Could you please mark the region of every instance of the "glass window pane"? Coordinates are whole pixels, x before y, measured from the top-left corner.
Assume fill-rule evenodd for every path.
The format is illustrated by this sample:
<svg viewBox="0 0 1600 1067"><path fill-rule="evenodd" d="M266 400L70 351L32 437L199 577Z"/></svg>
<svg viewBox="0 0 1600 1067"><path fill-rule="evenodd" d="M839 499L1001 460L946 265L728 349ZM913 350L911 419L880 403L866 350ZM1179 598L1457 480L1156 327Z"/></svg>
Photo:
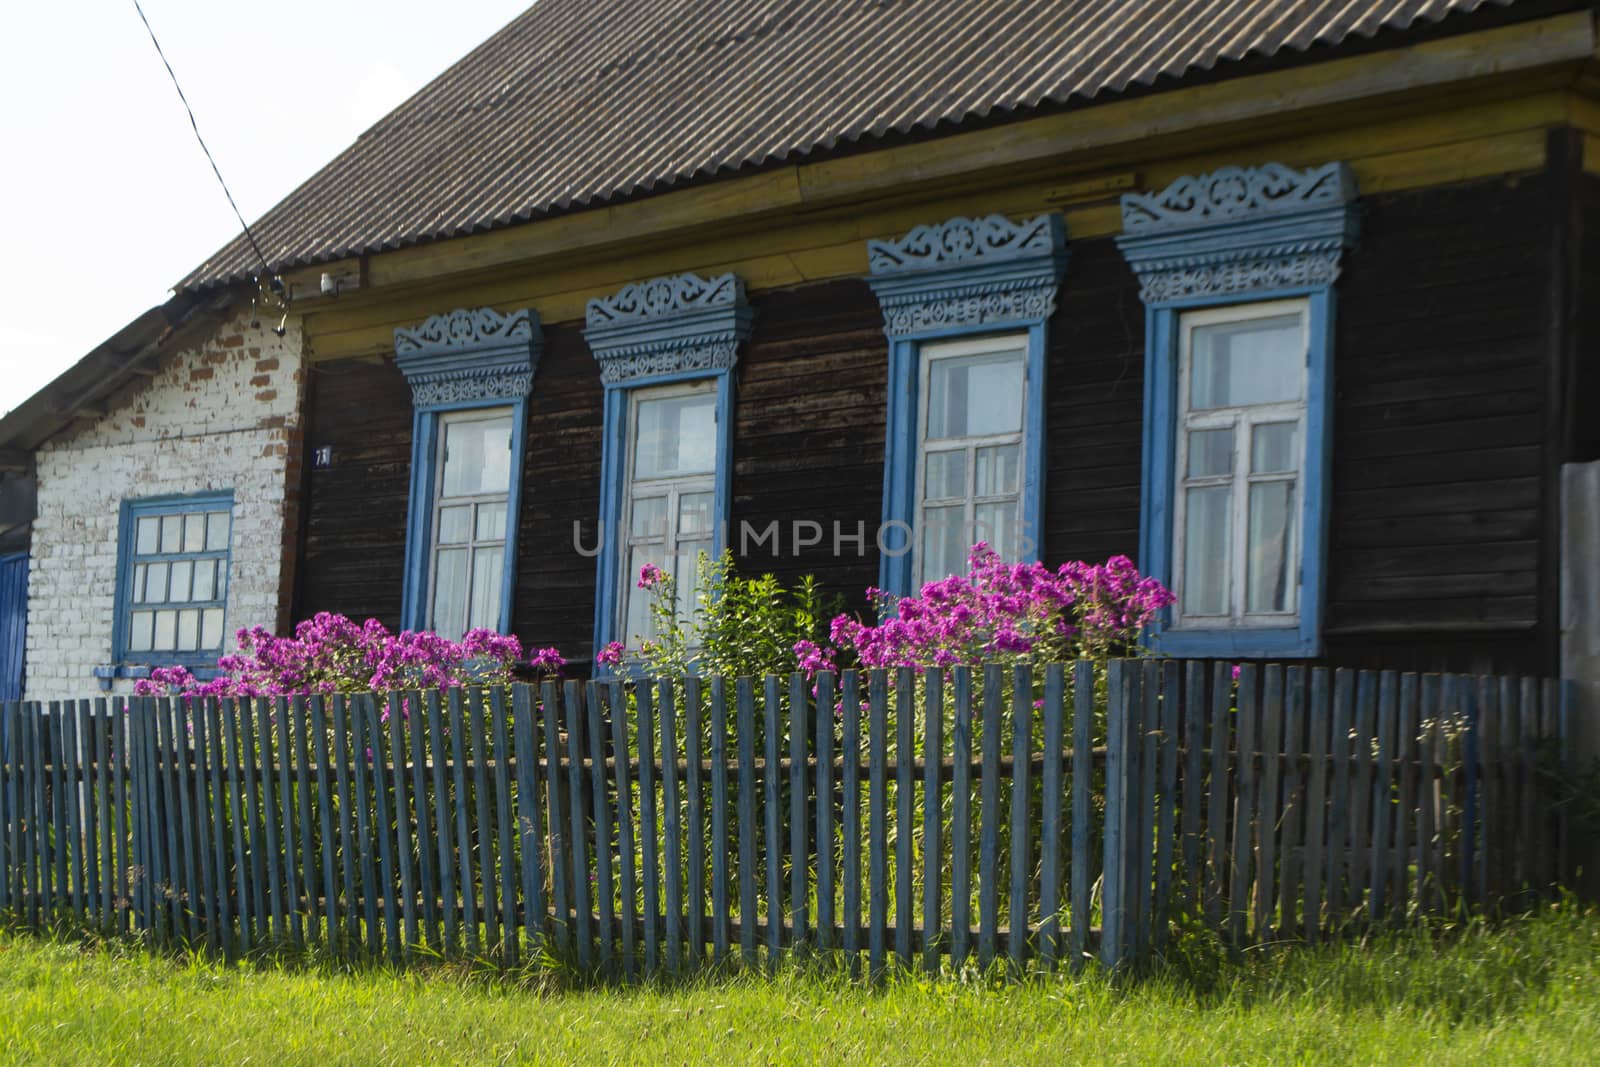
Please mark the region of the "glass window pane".
<svg viewBox="0 0 1600 1067"><path fill-rule="evenodd" d="M213 608L202 611L201 634L201 647L210 650L220 649L223 639L223 619L224 613L221 608Z"/></svg>
<svg viewBox="0 0 1600 1067"><path fill-rule="evenodd" d="M148 566L145 589L145 602L159 603L167 601L169 563L153 563Z"/></svg>
<svg viewBox="0 0 1600 1067"><path fill-rule="evenodd" d="M501 502L477 504L475 541L503 541L506 535L507 504Z"/></svg>
<svg viewBox="0 0 1600 1067"><path fill-rule="evenodd" d="M228 566L226 561L217 561L216 576L216 586L213 598L218 601L225 600L228 580Z"/></svg>
<svg viewBox="0 0 1600 1067"><path fill-rule="evenodd" d="M1195 327L1191 335L1191 373L1190 406L1192 410L1251 405L1298 400L1302 394L1305 354L1299 314L1287 315Z"/></svg>
<svg viewBox="0 0 1600 1067"><path fill-rule="evenodd" d="M194 569L193 600L202 602L216 599L216 572L218 564L216 560L202 560L195 564Z"/></svg>
<svg viewBox="0 0 1600 1067"><path fill-rule="evenodd" d="M655 629L649 607L652 600L652 591L637 589L637 581L641 567L648 562L661 567L669 566L659 545L643 545L632 548L628 555L628 568L624 575L623 588L625 596L625 643L632 644L639 638L649 638L655 636Z"/></svg>
<svg viewBox="0 0 1600 1067"><path fill-rule="evenodd" d="M713 472L715 468L715 394L710 392L642 399L637 400L633 478L648 479Z"/></svg>
<svg viewBox="0 0 1600 1067"><path fill-rule="evenodd" d="M472 527L472 507L469 505L440 508L439 521L438 543L444 545L465 543L470 539Z"/></svg>
<svg viewBox="0 0 1600 1067"><path fill-rule="evenodd" d="M921 546L922 581L932 581L965 571L968 548L963 507L924 507Z"/></svg>
<svg viewBox="0 0 1600 1067"><path fill-rule="evenodd" d="M1247 565L1246 612L1283 612L1292 610L1292 567L1290 555L1294 531L1294 483L1290 481L1276 481L1251 485L1249 499L1249 535Z"/></svg>
<svg viewBox="0 0 1600 1067"><path fill-rule="evenodd" d="M445 421L443 439L444 455L441 494L445 497L466 496L508 492L510 479L512 420L509 415L494 418Z"/></svg>
<svg viewBox="0 0 1600 1067"><path fill-rule="evenodd" d="M159 551L159 518L152 516L138 518L136 525L136 541L135 552L141 555L153 554Z"/></svg>
<svg viewBox="0 0 1600 1067"><path fill-rule="evenodd" d="M226 551L229 546L230 520L230 512L213 512L207 514L207 523L205 547L207 551Z"/></svg>
<svg viewBox="0 0 1600 1067"><path fill-rule="evenodd" d="M630 531L632 537L663 537L666 531L667 500L665 496L633 498L631 508Z"/></svg>
<svg viewBox="0 0 1600 1067"><path fill-rule="evenodd" d="M1020 486L1020 445L1003 445L976 449L975 459L975 493L979 497L1018 493Z"/></svg>
<svg viewBox="0 0 1600 1067"><path fill-rule="evenodd" d="M986 540L1004 559L1015 559L1017 555L1017 531L1018 513L1017 504L1013 502L978 504L975 510L975 530L972 540Z"/></svg>
<svg viewBox="0 0 1600 1067"><path fill-rule="evenodd" d="M134 652L151 651L153 638L153 612L134 612L131 617L129 640L129 650Z"/></svg>
<svg viewBox="0 0 1600 1067"><path fill-rule="evenodd" d="M1021 430L1024 365L1024 351L1020 346L1017 350L972 356L936 358L930 362L926 438L931 439L1011 433Z"/></svg>
<svg viewBox="0 0 1600 1067"><path fill-rule="evenodd" d="M190 600L193 561L184 560L173 562L171 566L169 594L168 599L173 602L186 602Z"/></svg>
<svg viewBox="0 0 1600 1067"><path fill-rule="evenodd" d="M153 651L174 651L176 643L176 633L177 611L165 610L155 612Z"/></svg>
<svg viewBox="0 0 1600 1067"><path fill-rule="evenodd" d="M1231 428L1189 431L1187 439L1188 459L1188 477L1193 478L1232 474L1233 432Z"/></svg>
<svg viewBox="0 0 1600 1067"><path fill-rule="evenodd" d="M712 505L713 497L711 493L684 493L679 498L679 512L677 537L681 543L685 539L698 537L710 533L712 529Z"/></svg>
<svg viewBox="0 0 1600 1067"><path fill-rule="evenodd" d="M1225 486L1211 486L1186 490L1184 565L1182 580L1183 596L1178 606L1183 616L1228 614L1230 579L1230 489Z"/></svg>
<svg viewBox="0 0 1600 1067"><path fill-rule="evenodd" d="M179 515L161 516L160 553L177 553L182 551L182 535L183 517Z"/></svg>
<svg viewBox="0 0 1600 1067"><path fill-rule="evenodd" d="M145 588L147 568L144 564L135 565L132 583L132 602L137 604L145 602Z"/></svg>
<svg viewBox="0 0 1600 1067"><path fill-rule="evenodd" d="M464 634L466 610L468 558L466 549L454 548L437 550L435 557L434 589L431 628L447 639L456 640Z"/></svg>
<svg viewBox="0 0 1600 1067"><path fill-rule="evenodd" d="M1256 425L1252 433L1252 473L1264 473L1293 471L1298 469L1298 422L1283 422Z"/></svg>
<svg viewBox="0 0 1600 1067"><path fill-rule="evenodd" d="M183 551L187 553L199 552L204 550L205 533L205 517L203 513L192 513L184 515Z"/></svg>
<svg viewBox="0 0 1600 1067"><path fill-rule="evenodd" d="M473 559L471 606L467 628L499 629L502 572L505 549L499 546L474 549Z"/></svg>
<svg viewBox="0 0 1600 1067"><path fill-rule="evenodd" d="M710 555L712 546L708 540L685 544L680 542L680 550L675 559L676 569L673 573L678 580L676 612L681 619L687 620L696 608L700 589L698 581L699 562L702 555Z"/></svg>
<svg viewBox="0 0 1600 1067"><path fill-rule="evenodd" d="M181 651L196 651L199 647L199 633L200 611L189 609L177 612L177 631L176 650Z"/></svg>
<svg viewBox="0 0 1600 1067"><path fill-rule="evenodd" d="M965 499L967 493L966 470L966 449L946 451L932 451L926 454L925 472L924 499L932 500L943 499Z"/></svg>

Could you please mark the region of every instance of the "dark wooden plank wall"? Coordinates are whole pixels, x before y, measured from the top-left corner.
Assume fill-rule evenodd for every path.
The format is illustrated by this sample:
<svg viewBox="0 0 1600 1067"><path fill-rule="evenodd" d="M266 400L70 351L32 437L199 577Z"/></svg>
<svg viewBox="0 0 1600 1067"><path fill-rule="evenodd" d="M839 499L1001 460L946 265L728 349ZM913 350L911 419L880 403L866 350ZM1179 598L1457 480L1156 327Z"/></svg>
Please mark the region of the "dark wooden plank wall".
<svg viewBox="0 0 1600 1067"><path fill-rule="evenodd" d="M592 662L592 635L596 569L593 558L581 556L574 547L573 520L583 522L582 544L594 547L599 505L603 396L597 365L575 323L544 327L544 345L529 406L512 630L532 648L558 646L567 657L586 663Z"/></svg>
<svg viewBox="0 0 1600 1067"><path fill-rule="evenodd" d="M400 621L411 451L412 411L410 390L392 360L380 361L339 361L312 365L307 390L306 448L332 447L331 467L306 473L295 615L305 619L320 611L340 612L359 620L374 616L392 628Z"/></svg>
<svg viewBox="0 0 1600 1067"><path fill-rule="evenodd" d="M864 590L878 581L879 558L874 538L881 513L887 379L887 348L880 309L865 281L850 280L755 296L757 319L739 362L735 410L734 471L730 541L744 568L751 573L771 572L790 582L807 573L816 574L828 590L845 596L852 609L864 607ZM794 523L810 520L822 526L822 543L795 552ZM754 539L775 519L780 524L777 556L770 541L758 547ZM835 557L834 523L850 538L864 522L864 549L842 539ZM754 531L748 545L740 546L742 523Z"/></svg>
<svg viewBox="0 0 1600 1067"><path fill-rule="evenodd" d="M1548 178L1536 177L1364 198L1362 241L1349 255L1338 288L1334 471L1327 645L1330 663L1407 669L1546 670L1554 639L1535 608L1550 555L1541 510L1552 487L1543 479L1549 260ZM731 541L737 552L741 525L780 524L779 553L751 544L740 564L791 579L813 572L857 609L879 566L871 535L880 514L887 347L876 302L864 281L850 280L752 296L759 315L737 372ZM1137 553L1144 318L1135 280L1110 239L1076 241L1050 333L1045 559L1049 562ZM308 446L333 445L334 468L311 473L305 524L301 614L323 609L398 621L410 440L409 395L391 363L320 364L312 376ZM580 663L589 660L595 568L572 547L572 521L580 518L590 544L597 503L602 392L595 365L574 323L549 326L530 410L514 629L529 644L555 645ZM1600 239L1584 234L1581 294L1600 281ZM795 555L792 537L796 519L821 523L824 542ZM849 532L866 523L867 548L834 555L833 522ZM1578 301L1585 352L1600 340L1600 313ZM1600 182L1584 177L1581 187L1593 211L1600 211Z"/></svg>

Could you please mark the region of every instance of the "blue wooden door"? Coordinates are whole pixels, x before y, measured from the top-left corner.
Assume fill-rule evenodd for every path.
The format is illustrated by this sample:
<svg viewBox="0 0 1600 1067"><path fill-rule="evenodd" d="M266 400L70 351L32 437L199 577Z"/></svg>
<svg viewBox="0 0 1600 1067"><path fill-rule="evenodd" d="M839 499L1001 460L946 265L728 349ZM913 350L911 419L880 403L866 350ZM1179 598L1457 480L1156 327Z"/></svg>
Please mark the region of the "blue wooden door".
<svg viewBox="0 0 1600 1067"><path fill-rule="evenodd" d="M22 698L27 597L28 558L26 554L0 555L0 701L17 700Z"/></svg>

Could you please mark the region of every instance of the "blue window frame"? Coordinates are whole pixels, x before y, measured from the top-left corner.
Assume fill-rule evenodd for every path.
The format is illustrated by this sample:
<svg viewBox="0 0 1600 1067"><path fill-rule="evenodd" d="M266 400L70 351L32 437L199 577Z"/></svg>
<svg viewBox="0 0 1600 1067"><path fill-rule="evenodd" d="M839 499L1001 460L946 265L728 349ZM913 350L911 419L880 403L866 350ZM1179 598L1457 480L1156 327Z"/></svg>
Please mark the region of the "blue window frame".
<svg viewBox="0 0 1600 1067"><path fill-rule="evenodd" d="M1042 548L1047 325L1067 262L1066 231L1060 215L1048 214L1017 223L998 215L916 227L902 239L868 242L870 283L882 307L890 348L883 506L880 530L880 589L905 596L964 552L951 547L961 540L1009 540L1010 556L1037 560ZM941 430L942 414L952 410L941 398L930 421L930 393L945 389L945 360L985 362L986 368L966 377L974 412L981 406L991 417ZM1011 388L1012 353L1021 374ZM967 449L959 464L953 452Z"/></svg>
<svg viewBox="0 0 1600 1067"><path fill-rule="evenodd" d="M213 667L226 642L226 608L230 580L233 492L222 492L123 500L120 511L113 654L119 668L181 665L196 668Z"/></svg>
<svg viewBox="0 0 1600 1067"><path fill-rule="evenodd" d="M464 629L478 627L510 632L528 400L543 340L537 314L528 308L503 315L487 308L433 316L418 327L395 330L396 361L412 390L414 415L412 459L402 611L402 627L413 630L438 629L453 638Z"/></svg>
<svg viewBox="0 0 1600 1067"><path fill-rule="evenodd" d="M740 343L748 336L754 316L741 280L731 273L708 280L690 273L630 284L611 297L589 301L584 335L598 363L605 392L594 636L596 650L615 640L626 640L631 597L637 593L630 570L636 552L672 555L668 568L682 571L690 554L719 554L728 543L732 466L734 372ZM656 407L688 416L708 392L712 398L711 470L701 459L680 469L670 464L639 465L639 412ZM659 535L653 527L635 529L636 502L663 500L672 515L663 519ZM651 434L652 440L678 442L677 429L681 421L664 420ZM691 507L695 516L692 530L684 525L682 508ZM707 490L711 497L708 530L702 502ZM677 574L680 592L689 590L687 575Z"/></svg>
<svg viewBox="0 0 1600 1067"><path fill-rule="evenodd" d="M1150 638L1159 652L1182 656L1291 657L1319 655L1325 598L1336 280L1343 250L1354 243L1358 224L1354 175L1340 162L1300 171L1274 164L1182 178L1160 193L1125 195L1119 247L1140 279L1147 314L1140 548L1141 568L1174 589L1180 600L1156 621Z"/></svg>

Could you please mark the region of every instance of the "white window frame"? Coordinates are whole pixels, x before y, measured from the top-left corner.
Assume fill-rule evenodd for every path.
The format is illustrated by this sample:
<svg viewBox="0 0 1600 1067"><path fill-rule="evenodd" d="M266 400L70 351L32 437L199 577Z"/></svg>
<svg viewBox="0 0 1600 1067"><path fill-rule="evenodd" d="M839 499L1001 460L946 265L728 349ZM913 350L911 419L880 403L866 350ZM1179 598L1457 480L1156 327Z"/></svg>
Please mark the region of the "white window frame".
<svg viewBox="0 0 1600 1067"><path fill-rule="evenodd" d="M504 570L512 561L505 559L510 527L517 520L511 511L511 483L516 477L516 409L509 406L463 409L439 413L429 524L428 570L424 606L426 629L439 632L439 621L436 615L436 585L440 551L465 549L467 553L466 597L461 606L461 633L470 629L472 593L478 548L494 547L501 551L502 575L493 592L498 602L504 598ZM468 496L444 497L444 485L449 427L454 424L491 421L505 419L509 428L508 484L503 492ZM440 544L440 527L443 509L470 505L473 510L468 541L445 545ZM500 503L507 510L506 520L497 538L479 539L477 535L477 506L486 503ZM505 604L497 602L492 616L497 620L503 616Z"/></svg>
<svg viewBox="0 0 1600 1067"><path fill-rule="evenodd" d="M715 526L720 520L716 513L717 465L718 418L717 383L712 377L629 389L620 539L620 579L615 631L625 643L631 643L637 635L627 632L630 605L633 597L647 592L637 588L637 574L630 573L635 547L649 545L662 545L661 555L669 569L675 565L680 541L707 541L714 547L717 542ZM699 474L639 480L635 475L640 404L679 396L704 396L711 399L714 449L712 469ZM702 535L682 539L679 529L679 500L684 494L704 493L712 497L711 519L713 528ZM666 528L662 535L634 535L632 519L636 499L666 499ZM683 618L682 599L692 587L694 575L673 574L680 600L676 609Z"/></svg>
<svg viewBox="0 0 1600 1067"><path fill-rule="evenodd" d="M1028 464L1028 411L1030 336L1025 330L945 341L927 341L919 345L917 439L915 502L914 580L918 589L924 582L948 576L928 574L922 549L926 507L951 507L958 498L943 498L930 502L926 497L926 468L930 452L965 451L965 490L963 498L963 530L969 532L967 548L985 531L978 531L975 512L979 505L1012 502L1015 508L1015 526L1020 542L1026 535L1024 498L1026 491ZM928 434L928 411L932 390L932 367L937 360L1015 352L1022 370L1022 390L1018 398L1018 429L1011 433L943 438L930 450ZM1015 492L978 498L975 491L977 449L1012 444L1018 446L1017 487Z"/></svg>
<svg viewBox="0 0 1600 1067"><path fill-rule="evenodd" d="M1300 297L1185 310L1178 315L1179 364L1172 517L1172 556L1173 590L1177 597L1172 629L1279 628L1296 624L1300 617L1299 587L1304 561L1303 501L1307 483L1308 408L1311 308L1307 298ZM1300 321L1301 349L1299 400L1190 411L1193 334L1197 328L1287 316L1294 313ZM1224 615L1185 614L1187 490L1208 485L1230 486L1228 613ZM1249 486L1268 482L1293 482L1296 491L1291 513L1293 534L1285 550L1290 569L1289 610L1278 612L1247 612ZM1295 422L1297 452L1293 472L1250 473L1253 432L1256 425ZM1229 475L1189 477L1188 441L1191 430L1233 429L1233 462Z"/></svg>

